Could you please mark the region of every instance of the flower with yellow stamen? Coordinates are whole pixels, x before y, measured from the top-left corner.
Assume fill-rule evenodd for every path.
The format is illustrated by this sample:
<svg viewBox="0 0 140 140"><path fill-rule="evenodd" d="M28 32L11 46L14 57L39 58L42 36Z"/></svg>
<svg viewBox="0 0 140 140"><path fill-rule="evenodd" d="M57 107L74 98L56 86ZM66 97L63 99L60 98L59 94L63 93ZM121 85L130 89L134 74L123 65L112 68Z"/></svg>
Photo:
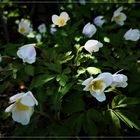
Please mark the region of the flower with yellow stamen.
<svg viewBox="0 0 140 140"><path fill-rule="evenodd" d="M21 19L21 20L18 25L18 32L22 34L23 35L29 35L27 34L31 33L32 29L31 26L30 21L25 19Z"/></svg>
<svg viewBox="0 0 140 140"><path fill-rule="evenodd" d="M38 103L34 96L33 95L31 91L29 91L26 93L22 92L22 93L17 94L11 97L10 97L9 101L10 99L10 103L13 103L8 107L6 108L5 112L11 112L12 114L12 116L13 120L17 122L22 124L23 125L27 125L29 122L34 110L34 106L37 105L38 105Z"/></svg>
<svg viewBox="0 0 140 140"><path fill-rule="evenodd" d="M59 15L61 16L55 15L53 15L52 17L52 21L55 25L59 25L57 26L61 27L65 25L66 25L67 21L71 18L69 16L66 12L63 12Z"/></svg>
<svg viewBox="0 0 140 140"><path fill-rule="evenodd" d="M118 8L116 11L115 11L111 20L111 21L115 21L117 24L121 26L124 25L124 21L126 20L127 16L122 12L121 12L123 9L123 7Z"/></svg>
<svg viewBox="0 0 140 140"><path fill-rule="evenodd" d="M89 91L90 91L91 95L96 98L99 102L102 102L106 100L106 97L104 93L105 88L111 85L113 80L112 74L107 72L103 73L101 73L101 74L96 77L98 78L95 78L91 77L85 80L82 84L83 85L86 87L82 90Z"/></svg>

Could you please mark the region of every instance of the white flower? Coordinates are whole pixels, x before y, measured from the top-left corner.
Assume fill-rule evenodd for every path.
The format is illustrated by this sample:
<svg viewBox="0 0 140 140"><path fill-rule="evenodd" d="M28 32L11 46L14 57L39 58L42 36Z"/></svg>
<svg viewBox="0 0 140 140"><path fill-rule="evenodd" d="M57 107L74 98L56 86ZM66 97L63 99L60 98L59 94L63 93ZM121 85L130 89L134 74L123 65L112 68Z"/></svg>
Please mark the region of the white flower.
<svg viewBox="0 0 140 140"><path fill-rule="evenodd" d="M26 62L30 64L34 63L36 60L36 51L34 46L36 45L34 44L28 44L26 45L25 45L19 48L19 50L17 52L18 57L24 60L22 61L25 62Z"/></svg>
<svg viewBox="0 0 140 140"><path fill-rule="evenodd" d="M131 29L133 28L130 29L126 32L124 36L125 40L127 40L136 41L140 39L140 31L137 29Z"/></svg>
<svg viewBox="0 0 140 140"><path fill-rule="evenodd" d="M103 73L102 73L97 76L97 78L95 78L91 77L85 80L82 84L83 85L86 87L82 90L89 91L90 91L91 95L96 98L99 102L102 102L106 100L106 95L105 97L104 91L106 88L106 87L110 86L113 80L112 74L107 72Z"/></svg>
<svg viewBox="0 0 140 140"><path fill-rule="evenodd" d="M112 21L114 21L118 24L122 26L123 24L124 26L124 21L125 21L127 17L124 13L120 12L123 10L123 7L121 7L117 9L114 13L112 19Z"/></svg>
<svg viewBox="0 0 140 140"><path fill-rule="evenodd" d="M41 34L37 34L36 37L37 42L40 42L42 38Z"/></svg>
<svg viewBox="0 0 140 140"><path fill-rule="evenodd" d="M96 32L96 28L93 24L89 23L87 23L84 27L82 33L89 38L91 38Z"/></svg>
<svg viewBox="0 0 140 140"><path fill-rule="evenodd" d="M50 32L52 35L58 30L56 28L52 27L50 28Z"/></svg>
<svg viewBox="0 0 140 140"><path fill-rule="evenodd" d="M96 52L100 51L99 50L99 48L103 47L103 44L100 42L96 40L89 40L85 43L84 47L89 53Z"/></svg>
<svg viewBox="0 0 140 140"><path fill-rule="evenodd" d="M40 33L46 33L46 25L44 24L42 24L38 26L38 29Z"/></svg>
<svg viewBox="0 0 140 140"><path fill-rule="evenodd" d="M9 101L10 99L10 103L13 103L8 107L6 108L5 112L11 112L12 114L12 116L13 120L17 122L22 124L23 125L27 125L29 122L34 110L34 106L37 105L38 105L38 103L34 96L33 95L31 91L29 91L26 93L22 92L22 93L17 94L11 97L10 97Z"/></svg>
<svg viewBox="0 0 140 140"><path fill-rule="evenodd" d="M58 25L60 27L66 25L67 22L70 18L68 14L66 13L68 12L63 12L59 15L61 16L55 15L53 15L52 18L52 22L56 25Z"/></svg>
<svg viewBox="0 0 140 140"><path fill-rule="evenodd" d="M25 19L23 19L19 22L18 27L18 32L24 35L26 35L32 32L32 27L31 29L30 21Z"/></svg>
<svg viewBox="0 0 140 140"><path fill-rule="evenodd" d="M128 80L127 76L126 76L123 74L119 74L115 73L114 75L113 73L113 81L111 85L113 87L120 87L124 88L128 85L127 80Z"/></svg>
<svg viewBox="0 0 140 140"><path fill-rule="evenodd" d="M93 21L96 26L103 27L101 26L105 23L105 19L104 21L103 16L96 16L98 17L94 18L94 21Z"/></svg>

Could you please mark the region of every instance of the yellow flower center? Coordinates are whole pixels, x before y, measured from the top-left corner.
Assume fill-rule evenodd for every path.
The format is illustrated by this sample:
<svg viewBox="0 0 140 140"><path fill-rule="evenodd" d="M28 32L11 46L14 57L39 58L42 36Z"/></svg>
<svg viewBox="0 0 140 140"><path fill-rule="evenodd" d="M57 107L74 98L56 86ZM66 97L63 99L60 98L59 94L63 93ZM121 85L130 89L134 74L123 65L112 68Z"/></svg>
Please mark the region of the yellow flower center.
<svg viewBox="0 0 140 140"><path fill-rule="evenodd" d="M114 17L115 20L120 20L121 18L121 14L119 14L119 15Z"/></svg>
<svg viewBox="0 0 140 140"><path fill-rule="evenodd" d="M26 32L26 28L25 27L21 27L20 30L21 33L25 33Z"/></svg>
<svg viewBox="0 0 140 140"><path fill-rule="evenodd" d="M101 90L103 87L103 80L99 80L97 81L91 81L88 86L92 91Z"/></svg>
<svg viewBox="0 0 140 140"><path fill-rule="evenodd" d="M21 100L20 98L17 102L16 100L16 108L21 111L28 111L29 110L29 106L24 105L20 102Z"/></svg>
<svg viewBox="0 0 140 140"><path fill-rule="evenodd" d="M58 18L58 21L57 21L59 25L63 26L65 24L65 20L62 18Z"/></svg>

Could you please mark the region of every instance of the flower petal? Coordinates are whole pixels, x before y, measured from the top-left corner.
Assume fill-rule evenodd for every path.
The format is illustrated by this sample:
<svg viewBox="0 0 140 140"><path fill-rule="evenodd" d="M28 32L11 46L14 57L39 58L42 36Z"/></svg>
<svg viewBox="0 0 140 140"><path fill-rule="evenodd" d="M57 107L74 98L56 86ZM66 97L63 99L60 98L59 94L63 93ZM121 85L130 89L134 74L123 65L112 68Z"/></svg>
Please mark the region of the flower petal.
<svg viewBox="0 0 140 140"><path fill-rule="evenodd" d="M84 27L82 33L86 36L90 38L95 34L97 29L96 28L93 24L89 23L87 23Z"/></svg>
<svg viewBox="0 0 140 140"><path fill-rule="evenodd" d="M100 47L101 47L104 45L96 40L89 40L85 43L84 47L89 53L96 52L98 52Z"/></svg>
<svg viewBox="0 0 140 140"><path fill-rule="evenodd" d="M33 111L33 107L29 107L31 108L27 111L20 111L15 108L12 112L12 116L13 120L17 122L22 124L23 125L27 125L29 123L31 115L32 115Z"/></svg>
<svg viewBox="0 0 140 140"><path fill-rule="evenodd" d="M22 97L21 102L23 105L30 106L34 106L35 104L38 105L38 103L36 99L34 97L30 91L27 91L29 92L25 93L24 97Z"/></svg>
<svg viewBox="0 0 140 140"><path fill-rule="evenodd" d="M102 78L104 82L106 84L106 88L107 87L112 84L113 80L113 77L111 73L105 72L103 73L102 73L96 78Z"/></svg>
<svg viewBox="0 0 140 140"><path fill-rule="evenodd" d="M127 82L128 79L127 76L126 76L122 74L113 74L113 82L111 86L116 87L123 87L124 88L128 85Z"/></svg>
<svg viewBox="0 0 140 140"><path fill-rule="evenodd" d="M98 94L96 93L92 93L93 96L100 102L102 102L106 100L106 96L105 96L104 92L99 93Z"/></svg>
<svg viewBox="0 0 140 140"><path fill-rule="evenodd" d="M93 78L94 77L91 77L87 79L81 84L84 85L88 85L91 80L92 82Z"/></svg>
<svg viewBox="0 0 140 140"><path fill-rule="evenodd" d="M58 25L58 18L60 18L56 15L53 15L52 18L52 22L56 25Z"/></svg>
<svg viewBox="0 0 140 140"><path fill-rule="evenodd" d="M66 23L70 18L68 14L66 13L68 12L62 12L60 15L60 17L64 19Z"/></svg>
<svg viewBox="0 0 140 140"><path fill-rule="evenodd" d="M16 101L22 97L25 93L23 92L18 94L17 94L9 98L11 104L12 103Z"/></svg>
<svg viewBox="0 0 140 140"><path fill-rule="evenodd" d="M121 15L121 20L123 20L123 21L127 19L127 17L124 13L120 13Z"/></svg>
<svg viewBox="0 0 140 140"><path fill-rule="evenodd" d="M10 106L5 109L5 112L12 112L12 111L15 106L15 104L11 104Z"/></svg>

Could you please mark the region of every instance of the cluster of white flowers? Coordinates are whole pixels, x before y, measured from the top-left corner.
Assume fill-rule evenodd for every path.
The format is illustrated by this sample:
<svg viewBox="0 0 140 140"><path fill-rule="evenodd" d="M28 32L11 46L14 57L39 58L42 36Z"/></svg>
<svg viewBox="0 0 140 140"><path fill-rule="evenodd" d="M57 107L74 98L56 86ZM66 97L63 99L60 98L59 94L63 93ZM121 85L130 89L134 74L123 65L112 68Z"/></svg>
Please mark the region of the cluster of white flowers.
<svg viewBox="0 0 140 140"><path fill-rule="evenodd" d="M102 27L106 20L105 20L103 16L98 16L94 18L93 23L95 24L88 23L85 25L82 32L83 34L84 35L89 38L90 38L95 34L97 30L95 26L94 25L94 24L99 27L102 28ZM115 21L116 23L117 24L121 26L125 25L124 24L124 22L127 18L126 14L122 12L123 8L124 7L121 7L119 8L115 11L114 11L111 21ZM140 36L140 30L136 29L130 29L125 33L124 37L126 41L127 40L135 41L139 40Z"/></svg>
<svg viewBox="0 0 140 140"><path fill-rule="evenodd" d="M109 72L99 74L96 78L91 77L87 79L81 84L85 86L86 87L82 90L89 91L90 91L91 95L96 98L99 102L105 101L106 97L104 93L105 89L110 86L115 87L121 87L123 88L127 86L127 81L128 79L126 75L116 73L114 74L109 73ZM29 123L31 115L32 115L34 110L34 106L39 104L38 103L37 101L30 90L26 93L23 93L23 92L10 97L10 103L13 103L4 111L8 112L12 112L12 116L13 120L20 123L24 125L26 125ZM25 62L30 64L35 63L36 59L36 52L35 45L37 44L28 44L19 48L17 52L17 56L22 59L24 63L26 63ZM52 22L59 27L65 26L70 18L68 14L65 12L61 12L59 17L58 15L52 15ZM85 43L84 47L89 53L98 52L101 47L102 49L103 45L103 44L97 40L91 39ZM30 34L33 31L31 26L30 21L23 19L19 22L18 29L19 33L26 35ZM114 21L119 25L124 25L124 22L127 18L125 14L121 12L124 9L121 7L114 12L112 19L112 21ZM126 32L124 36L125 40L129 40L136 41L140 38L140 31L137 29L131 29ZM97 30L95 26L89 22L84 27L82 32L86 37L90 38L95 34ZM44 23L38 26L38 28L39 33L37 33L35 37L36 37L37 42L41 42L42 36L46 33L47 29L46 30L46 26ZM94 18L93 23L97 26L101 28L105 22L105 20L103 16L96 16L98 17ZM57 31L56 28L52 27L50 29L50 33L53 34ZM0 56L0 63L1 61L1 54Z"/></svg>
<svg viewBox="0 0 140 140"><path fill-rule="evenodd" d="M105 72L100 74L95 78L91 77L85 80L82 84L83 85L86 87L82 90L89 91L90 91L91 95L96 98L99 102L102 102L106 100L106 97L104 93L105 89L110 86L115 87L121 87L125 88L127 85L127 80L128 80L127 76L126 76L122 74L118 74L116 73L112 75L111 73Z"/></svg>

